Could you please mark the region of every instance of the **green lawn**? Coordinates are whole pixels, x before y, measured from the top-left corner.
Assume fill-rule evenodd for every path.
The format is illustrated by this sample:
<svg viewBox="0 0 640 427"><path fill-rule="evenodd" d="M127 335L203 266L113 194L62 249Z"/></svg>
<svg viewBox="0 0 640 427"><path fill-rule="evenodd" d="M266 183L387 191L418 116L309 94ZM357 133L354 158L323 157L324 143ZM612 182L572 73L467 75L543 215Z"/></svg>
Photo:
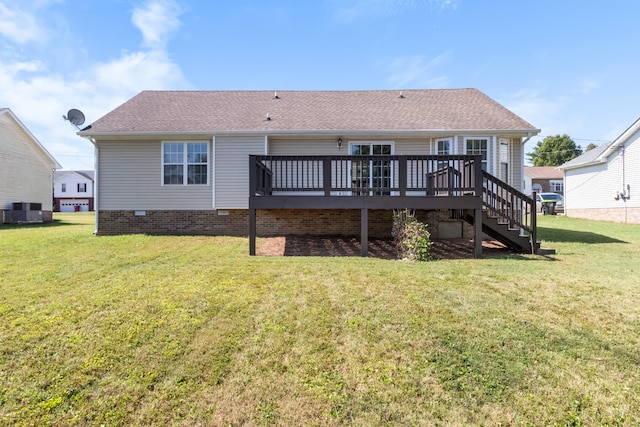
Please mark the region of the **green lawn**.
<svg viewBox="0 0 640 427"><path fill-rule="evenodd" d="M0 425L84 425L131 426L164 425L281 425L482 425L587 426L640 424L640 227L545 216L539 217L540 238L558 254L546 257L525 255L475 260L448 260L420 263L353 257L248 257L248 239L227 237L143 236L94 237L92 215L58 214L50 225L0 226Z"/></svg>

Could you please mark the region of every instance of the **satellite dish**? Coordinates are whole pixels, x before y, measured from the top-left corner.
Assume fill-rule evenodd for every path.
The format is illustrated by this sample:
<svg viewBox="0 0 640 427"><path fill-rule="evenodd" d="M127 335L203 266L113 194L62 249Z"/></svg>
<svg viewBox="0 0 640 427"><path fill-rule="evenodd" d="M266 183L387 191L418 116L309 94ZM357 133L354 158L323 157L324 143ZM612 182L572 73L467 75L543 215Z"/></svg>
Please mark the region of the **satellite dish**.
<svg viewBox="0 0 640 427"><path fill-rule="evenodd" d="M85 117L83 113L79 110L77 109L70 109L67 114L66 118L65 119L69 121L74 125L77 127L78 126L82 125L85 121Z"/></svg>

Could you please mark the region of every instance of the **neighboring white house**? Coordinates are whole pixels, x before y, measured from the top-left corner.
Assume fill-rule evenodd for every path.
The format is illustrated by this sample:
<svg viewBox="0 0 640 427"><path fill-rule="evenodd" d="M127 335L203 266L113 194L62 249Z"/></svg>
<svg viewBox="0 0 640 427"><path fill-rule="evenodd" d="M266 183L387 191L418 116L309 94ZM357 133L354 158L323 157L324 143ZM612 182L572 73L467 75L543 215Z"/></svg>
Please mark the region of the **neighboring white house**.
<svg viewBox="0 0 640 427"><path fill-rule="evenodd" d="M566 215L572 217L626 223L640 224L640 171L638 167L640 160L640 118L611 143L599 146L560 166L565 175L565 197L564 206Z"/></svg>
<svg viewBox="0 0 640 427"><path fill-rule="evenodd" d="M65 212L85 212L94 210L94 171L56 171L54 174L54 211Z"/></svg>
<svg viewBox="0 0 640 427"><path fill-rule="evenodd" d="M0 108L0 222L4 223L13 222L46 222L52 220L52 179L53 171L62 167L36 138L13 113L9 108ZM18 208L19 212L14 214L14 210Z"/></svg>
<svg viewBox="0 0 640 427"><path fill-rule="evenodd" d="M523 192L528 195L531 195L534 190L536 193L547 192L562 194L564 190L564 173L555 166L540 166L536 167L530 166L524 166L524 185Z"/></svg>

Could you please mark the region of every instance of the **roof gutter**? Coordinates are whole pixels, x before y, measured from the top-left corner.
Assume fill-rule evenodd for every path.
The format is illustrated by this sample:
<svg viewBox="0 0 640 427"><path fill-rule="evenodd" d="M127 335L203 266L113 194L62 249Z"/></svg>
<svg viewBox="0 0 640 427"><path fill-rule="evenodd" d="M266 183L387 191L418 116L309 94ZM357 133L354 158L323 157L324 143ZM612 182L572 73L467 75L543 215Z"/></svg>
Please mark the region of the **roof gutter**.
<svg viewBox="0 0 640 427"><path fill-rule="evenodd" d="M532 136L536 135L540 132L539 128L533 131L522 129L323 129L301 130L290 129L280 130L212 130L190 131L141 131L91 132L81 131L77 133L79 136L87 138L104 137L134 137L138 138L148 136L174 136L197 135L236 136L310 136L333 135L371 135L375 134L388 135L406 135L441 134L445 135L465 133L470 134L494 134L498 133L517 134L527 134L527 142Z"/></svg>

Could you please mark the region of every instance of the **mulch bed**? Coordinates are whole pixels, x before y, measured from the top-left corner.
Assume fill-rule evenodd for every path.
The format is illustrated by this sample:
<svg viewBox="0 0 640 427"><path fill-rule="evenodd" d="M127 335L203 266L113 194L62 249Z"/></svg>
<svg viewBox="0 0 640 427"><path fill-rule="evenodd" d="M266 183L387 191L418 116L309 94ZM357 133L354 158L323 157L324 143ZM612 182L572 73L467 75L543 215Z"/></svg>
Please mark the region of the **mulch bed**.
<svg viewBox="0 0 640 427"><path fill-rule="evenodd" d="M263 256L323 256L327 257L346 256L360 256L360 242L358 237L331 236L292 235L263 238L255 254ZM469 239L448 239L432 241L431 252L433 259L473 259L473 241ZM369 239L368 256L383 259L397 259L396 252L392 239ZM484 240L483 245L483 257L500 256L512 253L507 247L494 240Z"/></svg>

